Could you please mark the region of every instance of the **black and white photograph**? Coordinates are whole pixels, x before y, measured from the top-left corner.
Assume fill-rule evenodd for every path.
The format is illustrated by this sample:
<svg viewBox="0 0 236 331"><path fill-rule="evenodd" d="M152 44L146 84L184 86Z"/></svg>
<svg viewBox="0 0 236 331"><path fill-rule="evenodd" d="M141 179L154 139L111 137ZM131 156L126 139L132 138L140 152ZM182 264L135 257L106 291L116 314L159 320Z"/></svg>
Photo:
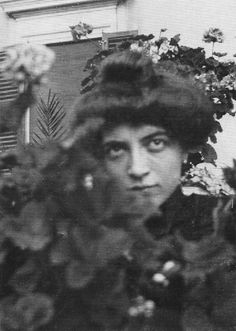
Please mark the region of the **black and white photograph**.
<svg viewBox="0 0 236 331"><path fill-rule="evenodd" d="M236 331L236 0L0 0L0 331Z"/></svg>

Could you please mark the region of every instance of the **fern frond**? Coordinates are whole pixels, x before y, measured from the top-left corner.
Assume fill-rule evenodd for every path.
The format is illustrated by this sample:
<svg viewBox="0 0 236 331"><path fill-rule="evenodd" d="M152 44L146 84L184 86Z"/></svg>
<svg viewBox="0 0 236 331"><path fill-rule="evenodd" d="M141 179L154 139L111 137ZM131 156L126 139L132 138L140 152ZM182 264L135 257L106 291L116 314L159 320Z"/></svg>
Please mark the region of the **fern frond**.
<svg viewBox="0 0 236 331"><path fill-rule="evenodd" d="M32 139L34 143L42 144L52 140L55 141L61 140L66 133L66 130L63 124L66 114L64 110L64 107L61 102L56 93L53 93L50 88L49 90L46 102L43 98L40 98L39 102L36 107L38 116L36 124L37 124L37 132L34 132Z"/></svg>

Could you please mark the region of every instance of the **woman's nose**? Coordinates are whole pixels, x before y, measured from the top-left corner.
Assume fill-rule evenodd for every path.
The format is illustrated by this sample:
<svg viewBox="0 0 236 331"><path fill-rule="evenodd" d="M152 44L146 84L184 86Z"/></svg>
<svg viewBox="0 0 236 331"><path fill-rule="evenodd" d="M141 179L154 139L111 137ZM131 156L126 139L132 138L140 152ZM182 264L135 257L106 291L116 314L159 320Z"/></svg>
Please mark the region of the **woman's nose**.
<svg viewBox="0 0 236 331"><path fill-rule="evenodd" d="M142 151L134 151L130 156L130 158L128 168L128 175L134 178L139 178L139 179L145 176L149 173L149 170L147 156L145 156L145 153L140 152Z"/></svg>

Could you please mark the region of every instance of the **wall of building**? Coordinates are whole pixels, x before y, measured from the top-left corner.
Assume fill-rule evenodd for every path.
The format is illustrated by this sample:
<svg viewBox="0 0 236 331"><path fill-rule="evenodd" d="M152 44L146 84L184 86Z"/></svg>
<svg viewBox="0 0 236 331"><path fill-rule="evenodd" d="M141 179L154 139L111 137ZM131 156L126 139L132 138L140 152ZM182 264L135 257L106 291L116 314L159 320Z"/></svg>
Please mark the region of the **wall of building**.
<svg viewBox="0 0 236 331"><path fill-rule="evenodd" d="M225 34L225 43L216 45L217 50L227 50L230 56L236 52L236 0L207 0L149 0L127 0L128 16L128 29L134 29L138 28L139 32L145 34L152 33L157 37L161 28L167 28L166 36L171 36L180 32L181 35L181 42L186 45L193 46L209 46L202 42L202 34L210 27L219 27Z"/></svg>
<svg viewBox="0 0 236 331"><path fill-rule="evenodd" d="M0 9L2 5L3 10L15 19L16 26L15 30L18 30L25 41L35 42L44 44L71 41L72 39L69 26L75 25L82 21L93 26L93 31L90 36L90 38L102 37L102 32L113 32L127 29L126 22L127 10L125 10L123 6L117 6L117 0L82 0L78 1L72 0L68 1L62 0L57 0L53 1L49 0L44 0L44 2L33 0L23 0L20 2L16 0L0 0Z"/></svg>
<svg viewBox="0 0 236 331"><path fill-rule="evenodd" d="M16 22L14 20L10 20L4 13L4 12L0 5L0 48L3 47L19 42L21 39L20 33L18 31Z"/></svg>

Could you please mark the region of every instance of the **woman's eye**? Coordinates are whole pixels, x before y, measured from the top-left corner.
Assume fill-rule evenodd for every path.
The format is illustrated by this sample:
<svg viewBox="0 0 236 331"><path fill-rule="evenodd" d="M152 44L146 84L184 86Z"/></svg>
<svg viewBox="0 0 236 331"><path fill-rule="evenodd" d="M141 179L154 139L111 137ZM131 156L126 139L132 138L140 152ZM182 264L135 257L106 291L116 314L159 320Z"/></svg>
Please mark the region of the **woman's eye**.
<svg viewBox="0 0 236 331"><path fill-rule="evenodd" d="M151 140L149 144L149 147L151 151L161 151L165 146L167 142L163 139L157 138L152 140Z"/></svg>
<svg viewBox="0 0 236 331"><path fill-rule="evenodd" d="M116 158L121 156L123 154L124 150L125 149L120 146L111 146L107 148L106 147L105 153L108 157L112 158Z"/></svg>

